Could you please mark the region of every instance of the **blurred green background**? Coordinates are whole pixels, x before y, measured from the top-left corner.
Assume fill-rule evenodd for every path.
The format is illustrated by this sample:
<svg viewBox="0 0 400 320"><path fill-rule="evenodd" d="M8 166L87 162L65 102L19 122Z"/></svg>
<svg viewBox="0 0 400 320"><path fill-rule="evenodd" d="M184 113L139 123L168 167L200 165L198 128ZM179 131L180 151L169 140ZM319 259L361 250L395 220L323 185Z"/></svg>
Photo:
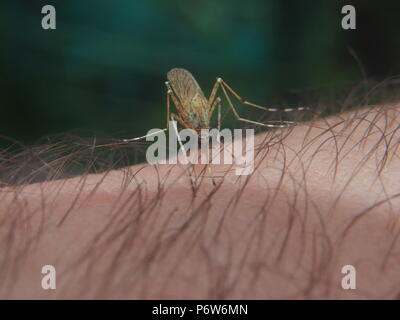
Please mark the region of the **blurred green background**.
<svg viewBox="0 0 400 320"><path fill-rule="evenodd" d="M362 81L363 73L351 50L357 55L368 77L384 78L400 72L400 40L398 36L400 29L400 1L313 1L255 0L247 1L231 0L217 1L151 0L141 1L125 0L45 1L1 0L0 5L0 134L10 136L28 144L43 136L81 128L109 135L143 135L149 128L163 127L165 123L165 74L173 67L188 68L194 75L207 95L217 76L221 76L248 100L262 104L298 103L290 96L293 89L314 88L332 85L346 85ZM357 11L357 30L342 30L341 25L341 7L346 4L353 4ZM54 5L57 13L57 30L43 30L41 26L41 7L46 4Z"/></svg>

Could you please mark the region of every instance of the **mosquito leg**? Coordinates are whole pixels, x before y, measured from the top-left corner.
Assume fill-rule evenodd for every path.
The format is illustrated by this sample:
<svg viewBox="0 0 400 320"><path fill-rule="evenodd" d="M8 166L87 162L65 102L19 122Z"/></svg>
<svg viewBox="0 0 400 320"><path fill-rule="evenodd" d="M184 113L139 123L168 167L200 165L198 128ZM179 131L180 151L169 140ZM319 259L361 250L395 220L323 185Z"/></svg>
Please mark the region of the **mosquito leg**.
<svg viewBox="0 0 400 320"><path fill-rule="evenodd" d="M264 123L246 119L241 117L240 116L237 111L233 105L229 96L227 93L224 85L221 86L221 87L227 101L234 115L238 121L240 121L260 126L268 127L270 128L285 127L292 126L296 124L296 122L292 121L269 121L269 123ZM270 110L266 109L264 109L268 111ZM223 81L222 78L221 81Z"/></svg>
<svg viewBox="0 0 400 320"><path fill-rule="evenodd" d="M170 110L170 102L171 96L173 93L171 89L169 88L169 84L167 84L169 82L166 82L167 87L168 88L167 93L167 115L166 119L167 123L166 128L169 129Z"/></svg>
<svg viewBox="0 0 400 320"><path fill-rule="evenodd" d="M221 138L220 134L221 130L221 105L219 101L218 106L218 134L217 139L219 144L221 144ZM221 152L221 149L220 150Z"/></svg>
<svg viewBox="0 0 400 320"><path fill-rule="evenodd" d="M168 90L167 93L169 95L173 102L175 106L178 111L178 113L186 118L185 116L187 113L185 109L178 98L177 98L172 89L168 81L166 81L165 84L166 85ZM169 120L169 117L168 118Z"/></svg>
<svg viewBox="0 0 400 320"><path fill-rule="evenodd" d="M266 111L273 112L277 112L281 111L286 112L298 111L311 110L307 107L294 107L279 109L281 108L276 108L266 107L256 104L247 101L237 94L222 78L218 78L216 82L220 83L222 88L225 88L233 94L237 100L238 100L243 104L244 104Z"/></svg>
<svg viewBox="0 0 400 320"><path fill-rule="evenodd" d="M214 85L209 98L208 101L208 105L211 106L216 96L217 91L220 86L221 86L221 82L218 80L221 78L217 78L217 80Z"/></svg>
<svg viewBox="0 0 400 320"><path fill-rule="evenodd" d="M269 108L257 105L249 102L240 97L230 86L226 84L222 78L218 78L214 85L208 101L211 106L211 111L215 108L216 100L212 102L215 98L216 95L219 88L221 88L229 105L235 116L238 121L250 123L256 125L273 128L280 127L285 127L292 126L296 124L294 121L269 121L269 123L263 123L246 119L240 117L227 93L227 89L242 103L253 107L272 112L283 111L285 112L306 110L309 109L305 107L297 108L287 108L285 109ZM220 118L220 110L218 116ZM220 98L217 98L219 101L220 103ZM210 111L210 115L213 113Z"/></svg>
<svg viewBox="0 0 400 320"><path fill-rule="evenodd" d="M138 137L126 139L122 139L118 141L120 141L125 142L123 143L128 142L137 141L157 134L161 132L164 132L168 130L166 127L165 129L164 129L154 132L153 133Z"/></svg>
<svg viewBox="0 0 400 320"><path fill-rule="evenodd" d="M175 122L173 122L173 127L176 135L177 135L178 142L187 162L189 163L189 161L187 157L187 152L185 148L179 135L178 130L176 125L176 121L177 121L184 124L183 120L178 116L172 113L171 116L171 120ZM193 168L191 166L188 170L189 177L190 177L193 190L195 190L196 182L195 178L194 177L195 173ZM216 184L215 178L212 171L211 164L207 164L208 170L210 174L214 187Z"/></svg>
<svg viewBox="0 0 400 320"><path fill-rule="evenodd" d="M188 158L187 157L186 149L185 148L180 137L177 127L176 122L176 120L180 122L183 120L178 116L174 114L171 114L172 125L178 140L178 142L187 162L190 163ZM190 166L188 170L188 174L190 178L193 191L195 191L196 181L194 177L193 178L194 173L194 169Z"/></svg>
<svg viewBox="0 0 400 320"><path fill-rule="evenodd" d="M220 125L221 121L220 114L220 106L221 100L218 96L212 103L210 109L209 114L210 120L211 118L213 113L216 106L218 105L218 113L219 111L218 120L219 125L218 128L219 131L221 127Z"/></svg>
<svg viewBox="0 0 400 320"><path fill-rule="evenodd" d="M211 118L213 113L216 106L220 104L221 100L218 96L213 102L209 110L210 110L209 113L210 118Z"/></svg>
<svg viewBox="0 0 400 320"><path fill-rule="evenodd" d="M156 132L139 137L132 138L128 139L123 139L119 141L126 142L128 142L135 141L147 138L147 137L155 135L159 133L159 132L163 132L169 130L170 110L171 98L179 111L181 108L180 102L177 100L169 84L169 82L165 83L168 89L166 97L167 97L167 121L166 128ZM179 118L178 120L182 125L182 119Z"/></svg>
<svg viewBox="0 0 400 320"><path fill-rule="evenodd" d="M173 126L173 128L177 137L179 143L185 157L187 156L185 147L184 146L181 139L177 128L176 121L182 122L181 121L181 119L177 116L175 114L171 114L171 119ZM187 157L186 160L188 160Z"/></svg>
<svg viewBox="0 0 400 320"><path fill-rule="evenodd" d="M209 115L212 116L214 110L216 105L218 105L218 119L217 117L218 123L218 133L217 140L219 144L220 142L221 118L221 100L219 97L215 98L218 89L220 85L221 84L217 81L216 81L213 87L212 91L208 100L208 104L210 107ZM207 167L210 176L212 180L212 184L216 187L216 182L214 174L212 168L211 163L207 163Z"/></svg>
<svg viewBox="0 0 400 320"><path fill-rule="evenodd" d="M166 97L167 97L167 121L166 128L156 132L142 136L133 138L125 139L120 140L120 141L125 142L129 142L136 141L147 138L147 137L158 134L159 132L163 132L168 130L169 128L170 109L170 100L173 93L167 81L166 84L168 89Z"/></svg>

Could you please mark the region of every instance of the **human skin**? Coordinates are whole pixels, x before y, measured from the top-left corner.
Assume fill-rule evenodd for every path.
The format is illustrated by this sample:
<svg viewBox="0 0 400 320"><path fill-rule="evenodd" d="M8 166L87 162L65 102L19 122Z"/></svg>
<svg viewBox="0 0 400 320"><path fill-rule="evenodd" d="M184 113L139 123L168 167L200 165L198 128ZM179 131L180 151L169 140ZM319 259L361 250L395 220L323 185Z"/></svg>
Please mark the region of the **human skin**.
<svg viewBox="0 0 400 320"><path fill-rule="evenodd" d="M66 299L70 298L149 299L383 299L396 298L400 290L399 230L398 217L400 205L400 170L398 145L400 141L398 132L400 104L363 108L283 129L271 130L256 137L255 171L249 176L237 176L229 165L213 165L217 186L213 185L203 165L197 165L191 174L198 186L191 186L187 166L166 164L154 166L142 164L119 170L73 178L5 188L1 190L0 227L0 298ZM43 275L40 271L44 265L53 265L57 272L57 290L44 290L41 286ZM356 269L356 289L342 289L342 268L350 264Z"/></svg>

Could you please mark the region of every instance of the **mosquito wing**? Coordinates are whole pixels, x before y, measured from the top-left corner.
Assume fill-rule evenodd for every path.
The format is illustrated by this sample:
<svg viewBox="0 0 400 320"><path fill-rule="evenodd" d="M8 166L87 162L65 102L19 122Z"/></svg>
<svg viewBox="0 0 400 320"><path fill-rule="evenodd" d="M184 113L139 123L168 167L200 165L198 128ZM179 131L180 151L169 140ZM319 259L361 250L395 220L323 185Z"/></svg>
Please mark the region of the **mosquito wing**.
<svg viewBox="0 0 400 320"><path fill-rule="evenodd" d="M184 69L178 68L174 68L167 73L167 78L176 94L181 101L184 106L190 104L193 99L196 95L199 97L203 98L204 94L201 89L199 85L193 76L190 72Z"/></svg>

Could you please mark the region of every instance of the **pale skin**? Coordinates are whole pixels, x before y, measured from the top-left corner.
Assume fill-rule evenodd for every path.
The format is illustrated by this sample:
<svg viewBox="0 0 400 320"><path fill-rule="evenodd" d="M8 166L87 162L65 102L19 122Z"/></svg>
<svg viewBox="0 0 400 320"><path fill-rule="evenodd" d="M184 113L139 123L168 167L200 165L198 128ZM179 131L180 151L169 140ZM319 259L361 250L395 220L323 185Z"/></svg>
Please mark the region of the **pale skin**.
<svg viewBox="0 0 400 320"><path fill-rule="evenodd" d="M317 298L396 298L400 290L399 245L397 241L400 203L400 169L397 128L399 120L400 104L381 107L368 107L289 128L276 129L255 137L259 149L254 172L250 178L236 176L229 166L215 166L214 170L225 177L214 186L201 165L195 167L199 185L194 198L188 173L179 165L136 165L128 169L58 181L40 183L17 188L9 187L2 190L0 239L10 250L1 250L0 298L105 298L109 299L126 298L236 299ZM40 285L42 277L41 268L49 263L57 269L57 290L43 290ZM357 286L355 290L344 290L341 285L343 265L353 265L357 271Z"/></svg>

